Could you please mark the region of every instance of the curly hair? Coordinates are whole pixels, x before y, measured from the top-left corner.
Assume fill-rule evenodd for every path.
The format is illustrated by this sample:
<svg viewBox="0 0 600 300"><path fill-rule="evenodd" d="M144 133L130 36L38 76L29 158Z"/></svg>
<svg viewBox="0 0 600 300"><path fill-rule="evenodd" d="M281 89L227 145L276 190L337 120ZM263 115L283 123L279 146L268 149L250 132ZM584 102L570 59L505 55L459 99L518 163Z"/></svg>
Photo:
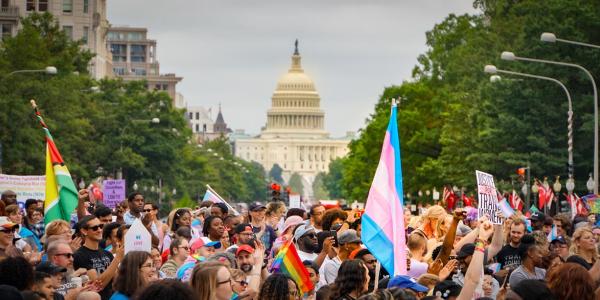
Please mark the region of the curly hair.
<svg viewBox="0 0 600 300"><path fill-rule="evenodd" d="M327 231L331 230L332 223L337 219L346 220L347 218L347 213L340 209L331 209L326 211L323 217L322 221L322 225L323 231Z"/></svg>
<svg viewBox="0 0 600 300"><path fill-rule="evenodd" d="M150 253L143 251L131 251L126 254L119 266L116 280L113 280L113 289L127 296L132 296L139 289L144 287L147 283L143 277L142 279L140 270L142 266L150 257Z"/></svg>
<svg viewBox="0 0 600 300"><path fill-rule="evenodd" d="M577 245L577 242L582 238L584 234L588 233L592 235L593 237L593 232L590 228L586 227L580 227L574 231L572 238L571 248L570 249L570 253L574 255L580 255L583 250ZM597 247L594 247L594 249L590 251L592 255L594 258L598 256L598 251Z"/></svg>
<svg viewBox="0 0 600 300"><path fill-rule="evenodd" d="M388 289L380 289L375 292L361 296L358 300L415 300L417 299L413 293L408 289L403 289L395 287Z"/></svg>
<svg viewBox="0 0 600 300"><path fill-rule="evenodd" d="M298 289L297 284L288 276L280 273L276 273L269 276L262 285L258 299L281 300L289 300L291 292L289 288L288 281L294 282L294 283Z"/></svg>
<svg viewBox="0 0 600 300"><path fill-rule="evenodd" d="M31 288L34 282L34 270L32 265L23 257L19 256L20 257L8 257L0 261L0 284L6 285L10 285L15 287L21 291L26 290ZM16 273L19 276L15 276Z"/></svg>
<svg viewBox="0 0 600 300"><path fill-rule="evenodd" d="M548 274L547 279L548 286L557 299L567 299L590 300L594 299L594 290L595 290L592 278L588 271L581 265L574 263L565 263L560 266Z"/></svg>
<svg viewBox="0 0 600 300"><path fill-rule="evenodd" d="M46 237L49 237L53 235L58 235L68 231L69 233L71 232L71 228L69 223L63 220L59 219L60 220L56 220L52 221L46 225L45 229L45 233Z"/></svg>
<svg viewBox="0 0 600 300"><path fill-rule="evenodd" d="M520 257L522 262L526 259L528 252L531 248L536 246L536 241L534 236L530 234L526 234L528 235L524 235L518 248L518 253Z"/></svg>
<svg viewBox="0 0 600 300"><path fill-rule="evenodd" d="M213 221L217 219L223 220L221 219L223 218L216 216L210 216L206 218L204 222L202 232L205 237L208 237L209 235L209 231Z"/></svg>
<svg viewBox="0 0 600 300"><path fill-rule="evenodd" d="M366 287L367 275L366 266L362 260L346 260L341 265L338 271L338 275L335 280L332 286L332 299L337 299L347 295L354 291L358 292L359 296L364 292L363 288Z"/></svg>
<svg viewBox="0 0 600 300"><path fill-rule="evenodd" d="M572 235L572 224L570 214L565 213L561 213L556 215L552 218L556 221L560 221L561 223L562 230L567 234L565 235Z"/></svg>

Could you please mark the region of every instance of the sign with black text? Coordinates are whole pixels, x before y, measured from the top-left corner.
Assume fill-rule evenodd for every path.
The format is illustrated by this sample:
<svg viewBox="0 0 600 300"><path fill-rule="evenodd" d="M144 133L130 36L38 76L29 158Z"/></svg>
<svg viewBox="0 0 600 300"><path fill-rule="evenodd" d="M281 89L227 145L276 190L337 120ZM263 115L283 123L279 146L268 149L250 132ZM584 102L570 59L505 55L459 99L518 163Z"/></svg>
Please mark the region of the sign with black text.
<svg viewBox="0 0 600 300"><path fill-rule="evenodd" d="M476 171L477 184L478 190L478 217L487 216L491 223L496 224L502 224L502 219L499 215L498 201L497 190L495 186L494 179L492 175L481 171Z"/></svg>

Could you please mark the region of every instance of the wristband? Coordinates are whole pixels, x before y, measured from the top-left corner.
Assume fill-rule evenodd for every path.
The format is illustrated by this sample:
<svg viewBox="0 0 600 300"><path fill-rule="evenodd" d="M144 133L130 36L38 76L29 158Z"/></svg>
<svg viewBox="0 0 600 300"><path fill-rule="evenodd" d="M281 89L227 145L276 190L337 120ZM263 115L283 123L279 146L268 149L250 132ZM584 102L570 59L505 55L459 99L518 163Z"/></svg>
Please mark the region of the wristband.
<svg viewBox="0 0 600 300"><path fill-rule="evenodd" d="M483 253L485 252L485 248L483 247L477 247L476 245L475 250L475 251L479 251Z"/></svg>

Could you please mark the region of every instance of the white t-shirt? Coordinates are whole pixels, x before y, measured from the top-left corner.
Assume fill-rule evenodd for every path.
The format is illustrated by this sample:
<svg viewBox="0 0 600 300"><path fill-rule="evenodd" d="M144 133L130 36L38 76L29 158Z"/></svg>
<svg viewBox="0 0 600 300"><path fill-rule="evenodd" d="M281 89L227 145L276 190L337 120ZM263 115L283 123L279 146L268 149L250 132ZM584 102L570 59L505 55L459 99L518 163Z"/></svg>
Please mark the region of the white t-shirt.
<svg viewBox="0 0 600 300"><path fill-rule="evenodd" d="M326 285L332 284L335 280L338 274L339 267L341 266L341 260L337 256L332 259L326 258L319 270L320 278L319 283L319 287L322 287Z"/></svg>
<svg viewBox="0 0 600 300"><path fill-rule="evenodd" d="M297 252L300 259L302 261L308 260L309 261L314 261L317 259L318 255L319 254L314 253L310 253L299 250Z"/></svg>

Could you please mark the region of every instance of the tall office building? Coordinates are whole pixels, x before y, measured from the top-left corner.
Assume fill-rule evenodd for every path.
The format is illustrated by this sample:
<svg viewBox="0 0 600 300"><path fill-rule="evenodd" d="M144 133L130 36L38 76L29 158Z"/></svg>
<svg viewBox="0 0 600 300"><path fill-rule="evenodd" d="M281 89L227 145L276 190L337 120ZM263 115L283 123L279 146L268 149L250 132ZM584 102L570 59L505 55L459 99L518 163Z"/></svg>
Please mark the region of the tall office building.
<svg viewBox="0 0 600 300"><path fill-rule="evenodd" d="M2 37L10 36L14 36L17 32L20 25L20 17L24 17L33 12L48 12L54 15L62 28L72 40L83 40L84 44L83 47L88 49L95 55L90 62L89 69L91 76L97 79L112 76L112 62L110 53L107 48L106 37L109 26L106 13L106 0L64 0L60 1L46 0L0 0L0 33Z"/></svg>
<svg viewBox="0 0 600 300"><path fill-rule="evenodd" d="M160 66L157 57L157 44L156 40L148 39L146 28L127 27L111 27L108 32L108 42L109 48L112 54L113 68L112 70L115 76L123 78L125 81L138 80L147 80L149 90L161 90L167 92L176 106L176 85L183 79L173 74L160 74Z"/></svg>

